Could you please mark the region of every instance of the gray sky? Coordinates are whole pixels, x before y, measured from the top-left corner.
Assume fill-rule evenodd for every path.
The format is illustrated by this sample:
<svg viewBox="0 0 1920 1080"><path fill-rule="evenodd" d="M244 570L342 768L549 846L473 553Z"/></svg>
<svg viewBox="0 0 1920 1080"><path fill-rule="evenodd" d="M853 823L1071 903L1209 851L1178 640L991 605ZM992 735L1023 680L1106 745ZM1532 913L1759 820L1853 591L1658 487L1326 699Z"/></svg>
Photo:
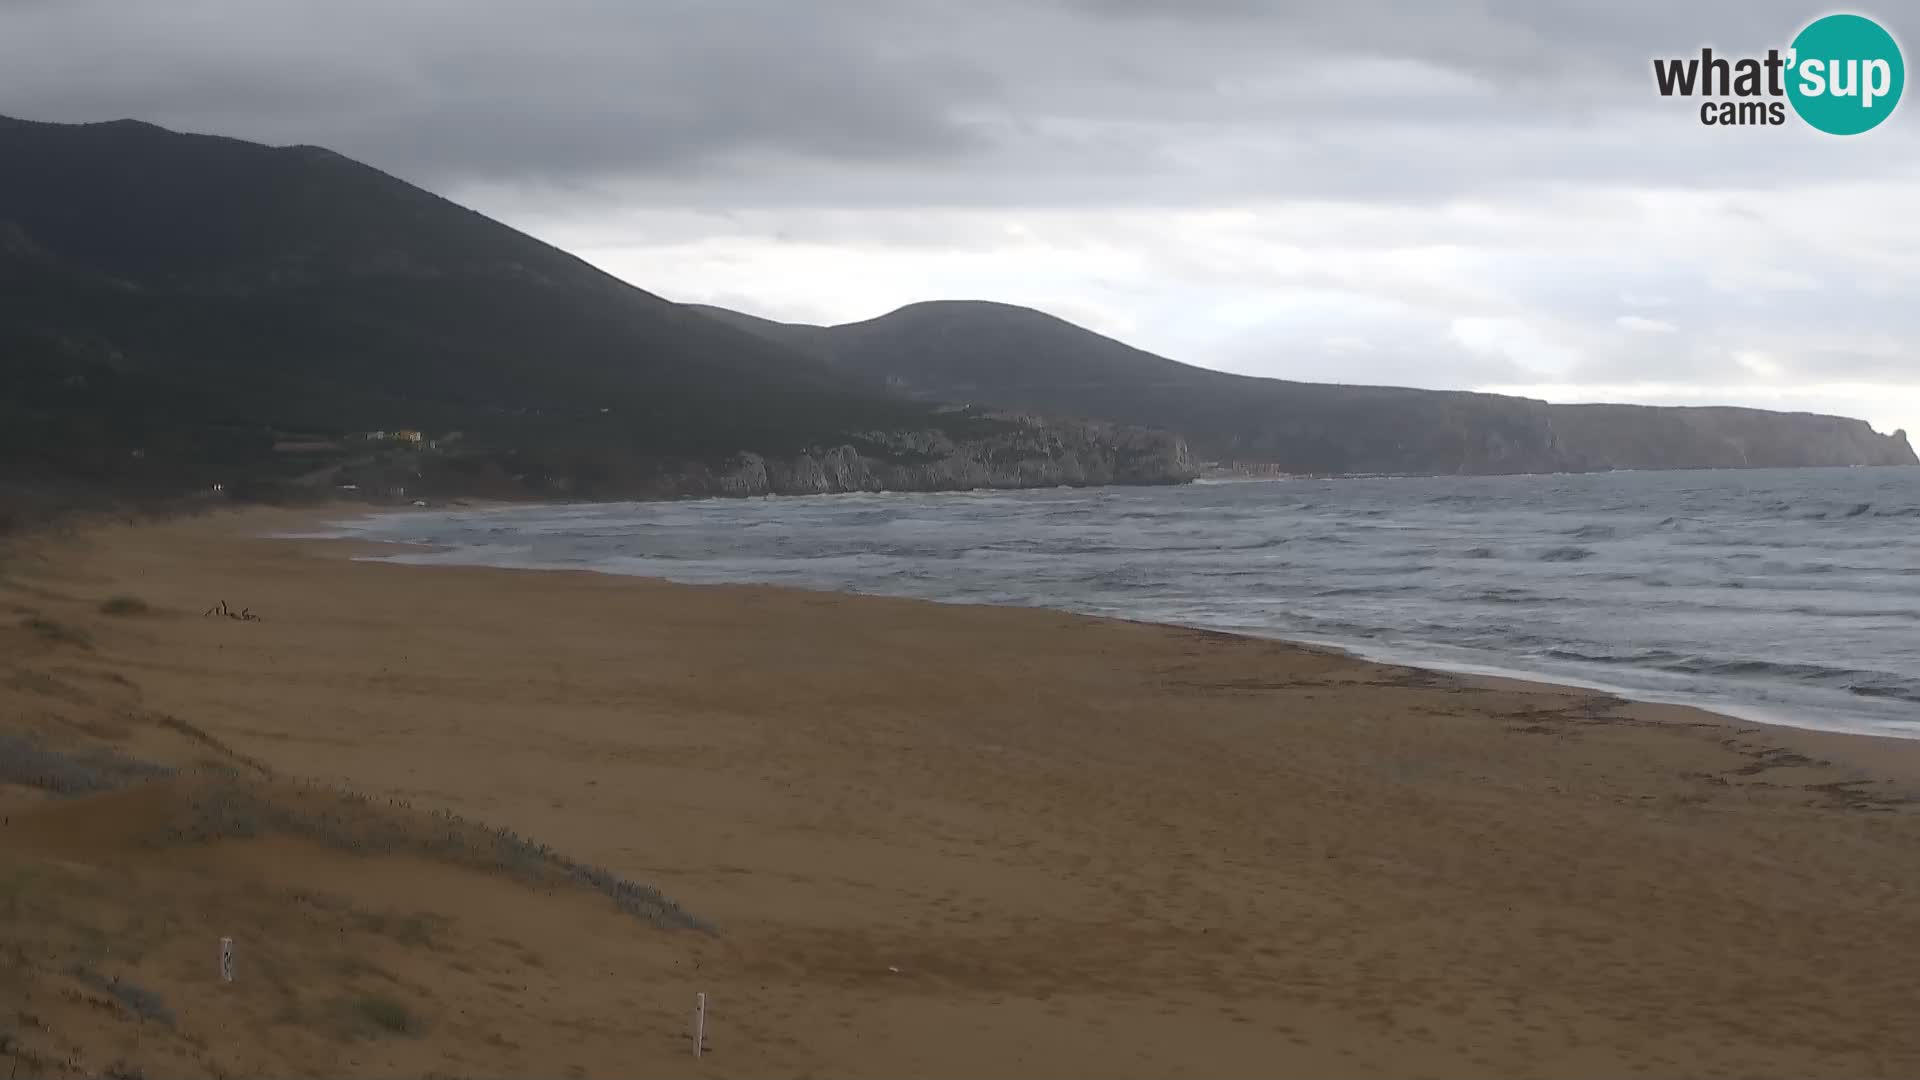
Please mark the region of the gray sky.
<svg viewBox="0 0 1920 1080"><path fill-rule="evenodd" d="M1708 129L1688 102L1655 94L1649 60L1700 50L1759 55L1829 9L1788 0L1616 0L1612 3L1404 0L655 0L0 0L0 112L44 120L145 119L183 129L332 146L568 248L651 291L792 320L847 322L925 298L984 298L1036 306L1177 359L1240 372L1308 379L1503 390L1560 400L1725 403L1838 412L1920 433L1920 102L1908 102L1871 134L1835 139L1802 127ZM1862 8L1905 42L1920 40L1920 10L1883 0Z"/></svg>

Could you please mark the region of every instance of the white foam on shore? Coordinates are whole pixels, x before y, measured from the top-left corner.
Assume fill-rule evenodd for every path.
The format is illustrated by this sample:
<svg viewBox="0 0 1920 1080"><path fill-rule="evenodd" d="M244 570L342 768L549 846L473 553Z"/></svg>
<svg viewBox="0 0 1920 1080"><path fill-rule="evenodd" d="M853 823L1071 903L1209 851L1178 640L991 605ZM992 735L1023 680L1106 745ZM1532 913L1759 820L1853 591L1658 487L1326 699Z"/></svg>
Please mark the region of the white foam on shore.
<svg viewBox="0 0 1920 1080"><path fill-rule="evenodd" d="M1416 651L1332 641L1288 638L1279 640L1331 649L1371 662L1455 674L1522 681L1604 693L1637 703L1688 707L1747 722L1771 726L1844 734L1920 740L1920 722L1837 720L1783 711L1708 694L1661 692L1592 680L1561 673L1433 657Z"/></svg>

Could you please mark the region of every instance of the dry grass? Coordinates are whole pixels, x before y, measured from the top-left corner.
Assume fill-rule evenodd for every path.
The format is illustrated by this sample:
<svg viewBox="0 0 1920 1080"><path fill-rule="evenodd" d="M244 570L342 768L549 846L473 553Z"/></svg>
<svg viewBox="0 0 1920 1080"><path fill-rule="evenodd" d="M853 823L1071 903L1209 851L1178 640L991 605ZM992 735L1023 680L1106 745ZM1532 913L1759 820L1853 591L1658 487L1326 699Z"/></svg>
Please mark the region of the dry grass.
<svg viewBox="0 0 1920 1080"><path fill-rule="evenodd" d="M167 613L140 595L13 558L22 545L0 542L0 642L0 999L0 1080L10 1076L335 1075L355 1064L374 1075L422 1075L427 1064L483 1039L475 1015L516 1015L531 970L546 978L547 962L584 970L602 959L604 941L646 956L707 947L704 936L660 935L655 928L707 927L656 890L505 829L328 787L288 781L195 723L155 708L121 662L130 633L109 634L105 618L129 620ZM537 913L551 905L602 928L583 949L502 943L491 921L502 908ZM213 968L215 942L229 934L240 946L238 978L223 986ZM475 892L490 899L470 908L462 901ZM50 549L35 538L29 557Z"/></svg>
<svg viewBox="0 0 1920 1080"><path fill-rule="evenodd" d="M355 793L245 776L231 767L169 768L94 745L52 747L23 736L0 733L0 783L35 788L62 798L31 813L23 845L0 846L0 1000L21 1002L24 1027L12 1033L13 1011L0 1015L0 1073L13 1066L25 1075L102 1075L102 1066L126 1075L206 1075L216 1060L206 1018L236 1006L274 1029L274 1043L300 1047L275 1061L341 1063L340 1054L428 1055L459 1034L466 1015L449 1000L499 995L501 971L539 963L529 948L487 937L443 906L448 882L524 896L574 891L595 907L587 887L612 898L619 912L660 928L705 926L657 891L571 860L510 831L368 799ZM336 884L365 872L419 874L421 859L441 864L442 888L419 896L368 896ZM242 945L238 998L211 978L213 941L229 933ZM45 845L83 838L71 858L45 859ZM314 859L338 860L331 870L292 869ZM193 945L183 970L183 929Z"/></svg>
<svg viewBox="0 0 1920 1080"><path fill-rule="evenodd" d="M604 868L575 861L549 847L506 828L493 828L451 813L418 814L401 807L380 805L352 791L297 786L243 778L233 772L210 772L190 792L185 813L152 833L150 843L161 846L280 835L297 837L333 849L361 855L415 855L483 871L501 873L538 888L574 883L609 896L620 911L666 929L695 929L711 932L713 928L650 886L628 880Z"/></svg>
<svg viewBox="0 0 1920 1080"><path fill-rule="evenodd" d="M378 805L361 794L244 777L235 769L205 767L188 775L182 810L170 818L143 823L143 843L152 848L279 836L297 837L334 849L362 855L417 855L481 871L498 872L538 888L572 883L607 895L621 911L663 928L713 930L710 925L683 910L653 887L628 880L604 868L575 861L549 847L506 828L492 828L451 813L419 814L403 807ZM34 739L0 731L0 781L72 798L113 792L181 774L169 767L135 759L99 745L67 750L51 748Z"/></svg>

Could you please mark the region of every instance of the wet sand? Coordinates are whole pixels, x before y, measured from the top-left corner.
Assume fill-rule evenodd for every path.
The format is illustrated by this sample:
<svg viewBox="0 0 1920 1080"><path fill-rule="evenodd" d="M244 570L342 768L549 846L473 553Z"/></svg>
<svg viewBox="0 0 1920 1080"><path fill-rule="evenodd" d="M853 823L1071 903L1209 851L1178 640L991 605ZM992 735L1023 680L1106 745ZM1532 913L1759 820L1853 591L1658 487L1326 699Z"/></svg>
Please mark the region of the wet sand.
<svg viewBox="0 0 1920 1080"><path fill-rule="evenodd" d="M0 984L39 1025L1 1014L45 1071L100 1072L115 1060L292 1074L1018 1076L1895 1076L1920 1074L1913 947L1920 944L1920 744L1765 727L1575 690L1415 671L1276 642L1061 614L748 587L694 587L582 573L401 566L350 560L367 545L261 539L313 516L259 512L88 531L18 554L0 570L0 729L162 761L253 769L275 785L348 787L401 815L443 811L511 829L664 892L716 930L665 930L616 912L607 898L408 854L343 852L288 835L155 848L129 836L178 792L142 791L51 802L27 784L1 788L0 869L18 962ZM71 970L80 962L147 986L171 1003L175 1025L139 1024ZM685 1017L697 990L711 995L710 1054L693 1062ZM224 933L244 943L247 978L220 985L211 943ZM154 610L115 618L97 608L124 593ZM408 1023L384 1025L371 996L402 1004ZM36 619L81 631L81 644L27 626ZM203 616L219 600L260 622Z"/></svg>

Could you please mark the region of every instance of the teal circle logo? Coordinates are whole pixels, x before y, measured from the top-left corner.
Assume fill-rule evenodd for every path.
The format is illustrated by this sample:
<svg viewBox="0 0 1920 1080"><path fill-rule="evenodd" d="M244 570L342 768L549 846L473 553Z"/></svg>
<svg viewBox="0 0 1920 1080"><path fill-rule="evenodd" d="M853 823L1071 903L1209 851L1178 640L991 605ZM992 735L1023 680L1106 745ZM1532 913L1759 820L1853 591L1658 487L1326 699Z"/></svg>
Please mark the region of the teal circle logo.
<svg viewBox="0 0 1920 1080"><path fill-rule="evenodd" d="M1904 87L1904 62L1898 45L1890 33L1873 20L1854 14L1831 14L1809 24L1793 39L1787 92L1793 108L1806 123L1819 130L1834 135L1855 135L1876 127L1894 111Z"/></svg>

